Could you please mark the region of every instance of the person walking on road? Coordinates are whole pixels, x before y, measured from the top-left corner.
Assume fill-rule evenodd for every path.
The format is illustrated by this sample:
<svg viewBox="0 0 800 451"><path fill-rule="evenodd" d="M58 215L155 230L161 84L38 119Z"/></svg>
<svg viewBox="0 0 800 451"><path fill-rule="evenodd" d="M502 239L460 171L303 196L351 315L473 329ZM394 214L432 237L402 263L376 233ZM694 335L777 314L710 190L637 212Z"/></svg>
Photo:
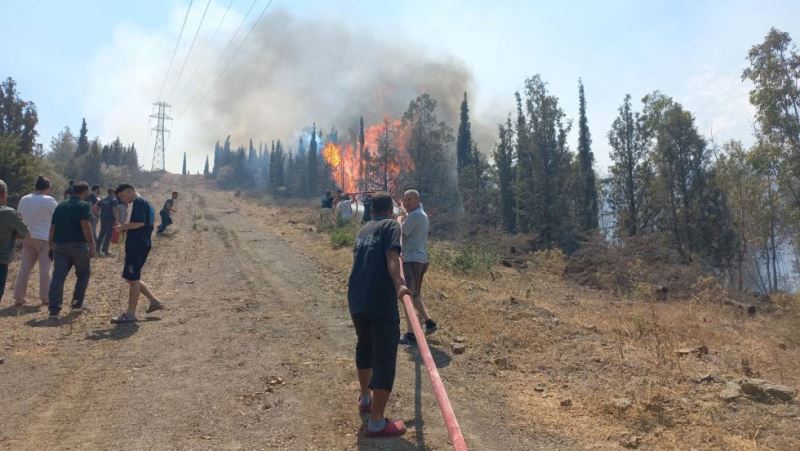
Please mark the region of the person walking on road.
<svg viewBox="0 0 800 451"><path fill-rule="evenodd" d="M389 420L383 416L395 380L397 351L400 331L397 301L410 292L401 277L401 226L391 216L394 204L388 193L382 192L373 196L372 209L373 220L362 227L357 234L354 252L354 260L348 284L348 304L357 337L355 360L361 392L358 403L360 412L369 414L369 421L366 427L366 435L370 437L390 437L402 435L407 430L402 420Z"/></svg>
<svg viewBox="0 0 800 451"><path fill-rule="evenodd" d="M136 312L140 295L144 294L149 300L149 305L146 312L150 313L162 309L163 305L152 293L149 288L141 279L141 272L151 249L152 243L151 238L155 217L154 210L147 200L139 196L131 184L122 184L117 189L120 199L127 204L130 210L129 222L116 226L118 232L127 232L125 243L125 259L122 277L129 283L129 299L127 311L112 319L112 323L129 323L137 321Z"/></svg>
<svg viewBox="0 0 800 451"><path fill-rule="evenodd" d="M49 256L49 231L53 214L58 202L50 195L51 185L50 180L43 176L39 176L35 185L35 192L22 197L18 206L18 210L24 222L30 230L30 236L24 239L22 247L22 253L18 275L14 287L14 305L19 306L25 305L29 279L32 271L38 261L39 269L39 296L41 305L48 305L48 293L50 282L50 276L51 262Z"/></svg>
<svg viewBox="0 0 800 451"><path fill-rule="evenodd" d="M109 256L109 247L113 231L113 227L119 224L119 213L118 204L113 188L107 189L107 196L99 202L100 230L97 243L97 251L100 255Z"/></svg>
<svg viewBox="0 0 800 451"><path fill-rule="evenodd" d="M53 261L53 274L49 289L49 306L50 320L57 320L62 307L64 286L67 275L74 266L77 279L73 293L71 305L72 311L79 312L83 309L86 291L88 286L91 270L90 260L95 254L95 243L91 228L92 213L90 204L86 200L89 194L88 183L80 182L73 185L73 194L66 200L62 202L56 207L52 218L49 237L51 257Z"/></svg>
<svg viewBox="0 0 800 451"><path fill-rule="evenodd" d="M99 204L101 192L101 189L99 185L94 185L91 187L91 191L87 199L90 204L92 213L92 219L91 226L94 239L96 242L98 238L97 225L99 221Z"/></svg>
<svg viewBox="0 0 800 451"><path fill-rule="evenodd" d="M177 212L175 205L177 200L179 196L179 192L172 192L171 198L166 201L160 213L161 223L157 231L157 235L162 235L166 231L167 227L173 223L172 218L171 219L172 214Z"/></svg>
<svg viewBox="0 0 800 451"><path fill-rule="evenodd" d="M29 230L23 221L19 213L12 208L7 206L8 196L9 194L7 185L4 181L0 180L0 302L4 294L8 270L8 266L13 256L15 241L21 238L26 238L29 234Z"/></svg>
<svg viewBox="0 0 800 451"><path fill-rule="evenodd" d="M404 193L403 200L403 205L408 214L402 224L402 244L403 250L402 255L404 276L412 295L414 305L419 318L424 322L426 335L434 333L438 328L437 324L431 319L426 305L422 297L422 282L428 268L427 242L429 231L429 219L422 207L419 191L409 190ZM411 345L417 343L410 321L418 319L406 317L408 330L400 339L400 344Z"/></svg>

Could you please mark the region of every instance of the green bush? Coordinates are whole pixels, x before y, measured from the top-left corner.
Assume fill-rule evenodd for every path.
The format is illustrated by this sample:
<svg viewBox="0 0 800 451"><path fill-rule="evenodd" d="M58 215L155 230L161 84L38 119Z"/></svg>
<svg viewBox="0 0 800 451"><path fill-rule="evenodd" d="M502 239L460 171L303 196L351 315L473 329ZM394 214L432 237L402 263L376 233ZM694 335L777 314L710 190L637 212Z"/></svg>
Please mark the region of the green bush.
<svg viewBox="0 0 800 451"><path fill-rule="evenodd" d="M447 247L443 245L433 245L430 250L432 264L445 269L456 274L471 274L489 271L497 261L497 253L491 250L478 247L471 243L466 242L460 243L453 247Z"/></svg>
<svg viewBox="0 0 800 451"><path fill-rule="evenodd" d="M354 222L341 222L334 227L331 227L328 231L330 238L332 248L336 249L343 248L353 248L355 243L355 237L358 230L358 224Z"/></svg>

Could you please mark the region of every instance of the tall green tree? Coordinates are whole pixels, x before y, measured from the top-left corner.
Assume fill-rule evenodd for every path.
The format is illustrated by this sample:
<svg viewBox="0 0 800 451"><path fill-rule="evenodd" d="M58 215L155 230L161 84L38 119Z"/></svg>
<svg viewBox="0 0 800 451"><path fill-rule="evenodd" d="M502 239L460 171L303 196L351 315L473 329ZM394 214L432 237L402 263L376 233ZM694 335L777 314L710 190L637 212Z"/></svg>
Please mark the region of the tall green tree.
<svg viewBox="0 0 800 451"><path fill-rule="evenodd" d="M641 115L633 110L630 95L626 95L608 134L608 139L611 149L610 156L612 164L609 169L610 174L607 180L609 206L616 220L618 234L622 236L634 236L651 230L658 212L652 203L650 194L654 177L653 171L648 160L648 141Z"/></svg>
<svg viewBox="0 0 800 451"><path fill-rule="evenodd" d="M186 153L184 152L183 156L182 171L182 175L187 175L187 170L186 157Z"/></svg>
<svg viewBox="0 0 800 451"><path fill-rule="evenodd" d="M207 155L206 157L203 172L203 174L205 178L209 178L210 176L209 162L209 158Z"/></svg>
<svg viewBox="0 0 800 451"><path fill-rule="evenodd" d="M310 141L307 158L307 183L304 195L307 197L312 196L316 196L317 194L319 184L318 171L319 155L318 150L318 146L315 123L312 128L312 135Z"/></svg>
<svg viewBox="0 0 800 451"><path fill-rule="evenodd" d="M513 127L510 116L505 124L498 124L499 134L499 140L494 150L493 157L496 167L496 175L502 224L504 228L508 233L512 233L516 232L516 219L514 189L515 180L514 153L514 144Z"/></svg>
<svg viewBox="0 0 800 451"><path fill-rule="evenodd" d="M748 52L749 67L744 70L742 78L753 82L753 88L750 92L750 100L757 110L756 119L760 129L759 142L766 142L778 152L772 153L776 170L775 176L780 190L780 201L787 205L783 213L784 220L794 232L795 242L800 243L800 53L787 32L772 28L761 43L754 46Z"/></svg>
<svg viewBox="0 0 800 451"><path fill-rule="evenodd" d="M467 93L465 92L460 108L460 118L456 142L457 164L457 168L460 172L465 166L471 164L472 150L473 140L472 142L471 126L469 116L469 109L467 97Z"/></svg>
<svg viewBox="0 0 800 451"><path fill-rule="evenodd" d="M405 143L414 165L413 171L409 176L409 182L426 197L426 207L442 211L449 211L458 207L459 201L453 131L445 122L438 119L436 112L437 101L428 94L422 94L410 102L408 108L402 118L402 126L407 139Z"/></svg>
<svg viewBox="0 0 800 451"><path fill-rule="evenodd" d="M591 148L591 139L586 112L586 103L583 82L579 79L578 154L577 176L576 181L578 201L578 214L582 231L589 231L597 229L599 212L596 174L594 168L594 158Z"/></svg>
<svg viewBox="0 0 800 451"><path fill-rule="evenodd" d="M80 157L88 153L90 146L88 136L88 129L87 124L85 118L83 118L81 124L77 143L76 156Z"/></svg>
<svg viewBox="0 0 800 451"><path fill-rule="evenodd" d="M567 145L567 137L570 127L556 97L548 93L546 85L538 74L527 79L525 83L525 110L523 114L521 98L517 94L518 114L518 128L517 133L518 145L517 156L518 160L517 187L519 218L517 225L521 232L535 232L542 247L558 246L568 251L575 250L578 235L574 218L571 177L572 156Z"/></svg>

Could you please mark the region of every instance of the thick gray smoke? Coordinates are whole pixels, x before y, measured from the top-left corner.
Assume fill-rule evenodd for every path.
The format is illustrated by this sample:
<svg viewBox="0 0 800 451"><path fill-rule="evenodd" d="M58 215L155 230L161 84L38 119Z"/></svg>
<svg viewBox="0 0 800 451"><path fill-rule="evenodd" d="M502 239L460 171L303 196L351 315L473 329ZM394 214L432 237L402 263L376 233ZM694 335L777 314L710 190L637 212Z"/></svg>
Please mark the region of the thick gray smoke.
<svg viewBox="0 0 800 451"><path fill-rule="evenodd" d="M399 119L413 98L422 93L430 93L437 101L438 116L456 130L458 123L459 106L464 92L471 92L471 75L463 63L451 58L434 57L418 46L411 46L398 36L379 36L375 30L352 29L342 22L325 20L299 20L283 12L275 12L263 18L238 56L216 87L195 119L199 132L198 143L211 143L231 132L233 143L244 143L248 139L260 140L283 139L293 146L300 130L314 122L326 131L333 127L342 132L355 130L362 114L367 125L383 121L384 114Z"/></svg>

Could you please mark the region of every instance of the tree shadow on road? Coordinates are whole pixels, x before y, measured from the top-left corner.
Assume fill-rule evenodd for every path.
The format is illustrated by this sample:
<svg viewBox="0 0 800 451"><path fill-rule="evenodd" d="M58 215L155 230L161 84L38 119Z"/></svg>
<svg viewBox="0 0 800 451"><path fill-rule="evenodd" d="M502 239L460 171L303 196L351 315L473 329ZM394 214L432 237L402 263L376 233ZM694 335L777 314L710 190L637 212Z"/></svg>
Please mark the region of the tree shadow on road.
<svg viewBox="0 0 800 451"><path fill-rule="evenodd" d="M15 306L10 306L0 310L0 318L19 316L34 313L40 311L40 307L31 305L25 305L17 307Z"/></svg>

